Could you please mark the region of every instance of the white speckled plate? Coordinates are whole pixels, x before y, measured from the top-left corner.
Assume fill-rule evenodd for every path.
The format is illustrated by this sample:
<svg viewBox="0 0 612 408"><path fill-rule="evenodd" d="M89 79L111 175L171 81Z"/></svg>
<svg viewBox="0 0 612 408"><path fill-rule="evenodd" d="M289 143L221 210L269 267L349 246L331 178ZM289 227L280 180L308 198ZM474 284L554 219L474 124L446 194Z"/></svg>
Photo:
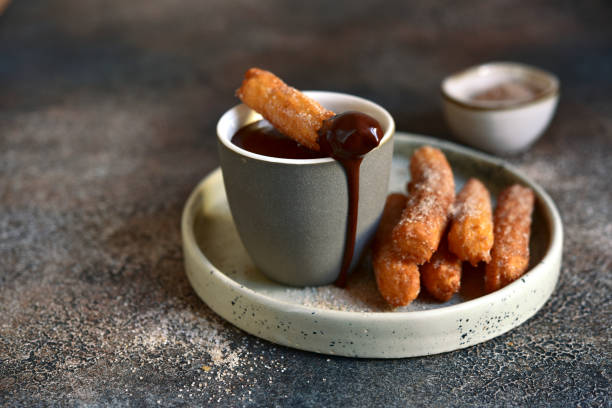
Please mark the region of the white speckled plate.
<svg viewBox="0 0 612 408"><path fill-rule="evenodd" d="M395 134L393 167L389 191L403 191L409 177L408 164L412 151L425 143L443 150L453 169L458 190L469 177L477 177L488 187L494 198L504 188L516 181L529 186L536 192L537 201L532 227L530 270L519 280L492 294L484 295L482 269L465 268L461 291L446 303L435 302L424 293L408 307L389 310L377 292L368 257L363 260L361 268L352 275L347 290L329 286L314 288L292 288L270 281L253 266L237 235L227 203L220 169L215 170L196 187L186 204L182 218L182 236L187 276L199 297L218 314L236 326L254 335L282 345L320 353L348 356L388 358L417 356L445 352L470 346L493 338L519 325L536 313L551 295L559 275L562 251L562 226L559 214L549 196L536 184L500 160L448 142L399 132Z"/></svg>

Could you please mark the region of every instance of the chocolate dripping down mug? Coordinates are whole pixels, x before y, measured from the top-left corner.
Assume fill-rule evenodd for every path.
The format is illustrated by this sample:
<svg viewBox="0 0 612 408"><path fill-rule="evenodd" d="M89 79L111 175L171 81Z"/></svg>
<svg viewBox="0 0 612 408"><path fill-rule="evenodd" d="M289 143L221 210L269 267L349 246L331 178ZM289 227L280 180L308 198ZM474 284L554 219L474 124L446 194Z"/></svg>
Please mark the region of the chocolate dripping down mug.
<svg viewBox="0 0 612 408"><path fill-rule="evenodd" d="M217 129L219 153L224 183L230 210L243 245L257 268L272 280L292 286L313 286L333 283L338 277L341 269L346 241L349 204L349 191L346 172L340 163L332 158L290 159L265 156L242 149L231 142L232 137L240 128L262 117L242 103L227 111L218 122ZM334 112L357 111L366 113L378 121L384 134L378 146L364 156L359 169L359 193L355 245L350 268L355 268L361 255L375 232L386 199L393 152L394 121L387 111L373 102L351 95L330 92L310 91L304 93Z"/></svg>

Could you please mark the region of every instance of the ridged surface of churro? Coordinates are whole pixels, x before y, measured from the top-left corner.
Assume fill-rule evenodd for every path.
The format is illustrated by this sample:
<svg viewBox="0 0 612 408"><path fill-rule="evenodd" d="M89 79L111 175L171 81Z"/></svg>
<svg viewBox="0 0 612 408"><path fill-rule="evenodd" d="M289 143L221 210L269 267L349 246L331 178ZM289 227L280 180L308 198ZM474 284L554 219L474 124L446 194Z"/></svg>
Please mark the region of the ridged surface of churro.
<svg viewBox="0 0 612 408"><path fill-rule="evenodd" d="M373 266L379 292L392 307L404 306L410 303L418 296L420 289L419 271L416 264L402 260L394 251L392 239L392 230L399 220L406 203L407 197L402 194L390 194L387 199L383 213L376 235L373 248Z"/></svg>
<svg viewBox="0 0 612 408"><path fill-rule="evenodd" d="M534 205L534 195L531 189L518 185L514 185L504 190L499 196L494 216L494 243L491 253L492 260L486 265L485 282L485 287L488 292L496 291L517 279L526 271L529 261L529 244L532 213Z"/></svg>
<svg viewBox="0 0 612 408"><path fill-rule="evenodd" d="M410 163L411 181L408 186L409 196L406 206L402 213L400 221L393 231L392 235L395 248L405 260L421 264L429 260L437 248L447 223L448 215L455 197L453 173L445 156L439 149L426 146L415 150Z"/></svg>
<svg viewBox="0 0 612 408"><path fill-rule="evenodd" d="M279 78L270 72L256 68L250 68L246 73L242 85L236 92L237 96L249 107L259 113L278 130L302 145L316 151L320 149L318 142L318 136L317 132L321 127L324 120L333 116L334 112L327 110L318 103L294 88L287 85Z"/></svg>
<svg viewBox="0 0 612 408"><path fill-rule="evenodd" d="M454 205L454 209L448 239L449 250L462 260L470 262L475 267L480 261L489 262L491 258L490 253L494 241L491 203L489 191L479 180L473 178L468 180L457 196Z"/></svg>
<svg viewBox="0 0 612 408"><path fill-rule="evenodd" d="M438 248L431 258L430 261L421 266L420 270L422 283L430 294L439 301L448 301L453 295L459 291L462 268L462 261L455 255L448 250L448 244L446 239L442 239Z"/></svg>

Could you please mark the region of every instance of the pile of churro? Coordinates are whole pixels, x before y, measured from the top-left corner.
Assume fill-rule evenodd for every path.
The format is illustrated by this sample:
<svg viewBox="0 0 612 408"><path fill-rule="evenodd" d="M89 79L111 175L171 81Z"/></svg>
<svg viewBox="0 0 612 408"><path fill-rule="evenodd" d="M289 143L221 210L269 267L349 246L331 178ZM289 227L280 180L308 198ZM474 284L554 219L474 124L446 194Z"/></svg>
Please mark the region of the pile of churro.
<svg viewBox="0 0 612 408"><path fill-rule="evenodd" d="M511 185L499 195L496 210L492 215L490 195L483 183L473 178L468 180L456 197L454 179L450 165L441 151L425 145L414 152L410 165L411 180L407 187L408 195L395 193L388 196L373 247L373 265L379 292L391 306L406 306L419 295L421 283L430 295L441 301L448 301L460 288L463 261L475 266L482 262L486 264L484 276L485 288L489 293L499 289L519 278L527 269L529 261L529 244L531 219L534 203L534 195L531 189L518 185Z"/></svg>

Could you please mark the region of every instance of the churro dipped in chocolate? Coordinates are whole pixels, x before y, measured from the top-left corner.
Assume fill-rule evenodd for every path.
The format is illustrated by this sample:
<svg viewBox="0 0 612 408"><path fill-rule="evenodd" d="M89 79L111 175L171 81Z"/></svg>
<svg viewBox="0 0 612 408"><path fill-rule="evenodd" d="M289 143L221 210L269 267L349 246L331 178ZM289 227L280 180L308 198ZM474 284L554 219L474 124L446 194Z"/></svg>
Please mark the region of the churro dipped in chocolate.
<svg viewBox="0 0 612 408"><path fill-rule="evenodd" d="M420 265L428 261L436 250L447 224L448 215L455 198L453 173L445 156L439 149L427 146L417 149L414 153L410 163L411 181L408 188L409 196L406 206L402 213L400 221L393 231L392 235L395 249L406 260Z"/></svg>
<svg viewBox="0 0 612 408"><path fill-rule="evenodd" d="M457 196L454 205L454 209L448 239L449 250L461 260L470 262L475 267L480 261L489 262L491 258L490 251L493 245L493 222L490 195L488 190L478 179L470 178Z"/></svg>
<svg viewBox="0 0 612 408"><path fill-rule="evenodd" d="M431 258L430 261L421 266L420 270L422 283L430 294L439 301L448 301L453 295L459 291L461 278L462 266L462 261L455 255L449 251L447 239L443 238L440 243L438 248Z"/></svg>
<svg viewBox="0 0 612 408"><path fill-rule="evenodd" d="M262 115L265 119L273 125L275 130L299 143L298 151L302 146L317 152L334 159L342 166L346 174L349 200L348 204L346 238L345 245L340 272L335 284L341 287L345 287L355 248L358 215L360 166L365 155L379 145L385 134L376 118L361 112L349 111L336 115L299 91L287 85L272 73L256 68L251 68L246 73L242 85L235 93L245 104ZM252 132L250 128L242 128L235 136L237 145L244 147L253 146L258 154L274 154L282 157L295 158L293 153L286 155L286 146L279 148L268 146L264 149L260 148L262 139L272 140L270 132Z"/></svg>
<svg viewBox="0 0 612 408"><path fill-rule="evenodd" d="M236 92L237 96L248 106L263 116L279 131L306 147L316 151L320 149L318 142L318 131L322 128L323 121L332 117L335 113L322 107L319 103L308 97L294 88L289 86L271 72L251 67L246 73L242 85Z"/></svg>
<svg viewBox="0 0 612 408"><path fill-rule="evenodd" d="M488 292L497 290L507 285L522 276L529 264L529 246L531 219L534 203L534 194L531 189L518 185L513 185L504 190L499 196L494 216L494 243L491 254L491 261L487 264L485 272L485 287Z"/></svg>
<svg viewBox="0 0 612 408"><path fill-rule="evenodd" d="M420 290L419 273L417 265L413 263L404 261L393 249L392 234L393 229L399 220L406 203L407 197L402 194L391 194L387 198L383 214L376 235L373 247L373 264L378 290L385 300L393 307L404 306L413 301L418 295Z"/></svg>

